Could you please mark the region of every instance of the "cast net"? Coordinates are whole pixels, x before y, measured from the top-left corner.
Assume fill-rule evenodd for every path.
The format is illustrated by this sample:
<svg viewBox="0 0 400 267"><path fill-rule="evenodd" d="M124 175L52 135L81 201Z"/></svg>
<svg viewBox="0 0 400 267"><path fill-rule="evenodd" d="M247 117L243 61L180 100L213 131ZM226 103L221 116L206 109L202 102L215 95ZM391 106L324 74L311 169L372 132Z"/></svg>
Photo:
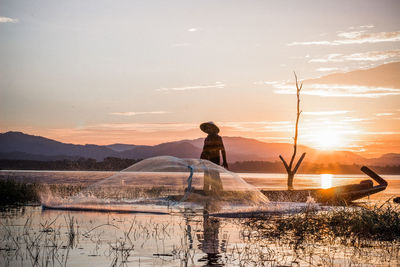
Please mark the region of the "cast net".
<svg viewBox="0 0 400 267"><path fill-rule="evenodd" d="M268 203L268 199L256 188L246 182L238 175L207 160L195 159L182 159L170 156L161 156L143 160L107 178L89 186L73 197L59 201L50 201L43 203L47 207L52 207L60 209L135 212L170 213L175 211L190 210L195 211L206 210L211 213L239 211L262 208Z"/></svg>

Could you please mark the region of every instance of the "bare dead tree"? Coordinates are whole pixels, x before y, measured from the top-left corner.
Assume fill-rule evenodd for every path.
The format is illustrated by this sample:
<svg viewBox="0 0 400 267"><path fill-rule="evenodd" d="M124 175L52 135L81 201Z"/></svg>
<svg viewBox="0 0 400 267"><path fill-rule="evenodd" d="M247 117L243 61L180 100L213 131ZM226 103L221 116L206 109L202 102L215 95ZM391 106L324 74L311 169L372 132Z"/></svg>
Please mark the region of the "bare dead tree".
<svg viewBox="0 0 400 267"><path fill-rule="evenodd" d="M281 155L279 157L283 163L287 172L288 176L288 178L287 183L289 191L293 189L293 182L294 176L296 173L306 154L307 153L303 153L293 168L294 163L297 151L298 128L299 120L302 111L300 111L300 94L303 84L302 82L299 86L297 75L294 71L295 80L296 84L297 98L297 113L295 129L294 146L293 154L289 163L289 166L287 163Z"/></svg>

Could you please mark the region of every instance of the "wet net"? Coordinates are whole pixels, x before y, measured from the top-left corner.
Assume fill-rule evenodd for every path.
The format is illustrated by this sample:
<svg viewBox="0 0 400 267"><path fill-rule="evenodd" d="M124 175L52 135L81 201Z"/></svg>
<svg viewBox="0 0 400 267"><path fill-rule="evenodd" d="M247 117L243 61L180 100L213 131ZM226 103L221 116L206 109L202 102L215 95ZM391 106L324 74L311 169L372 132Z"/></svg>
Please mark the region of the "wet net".
<svg viewBox="0 0 400 267"><path fill-rule="evenodd" d="M78 210L166 213L185 210L200 211L206 211L211 213L228 212L262 208L268 203L268 199L256 188L246 182L238 175L207 160L195 159L182 159L170 156L161 156L143 160L107 178L89 186L76 195L68 199L60 201L50 201L43 203L44 207L61 209Z"/></svg>

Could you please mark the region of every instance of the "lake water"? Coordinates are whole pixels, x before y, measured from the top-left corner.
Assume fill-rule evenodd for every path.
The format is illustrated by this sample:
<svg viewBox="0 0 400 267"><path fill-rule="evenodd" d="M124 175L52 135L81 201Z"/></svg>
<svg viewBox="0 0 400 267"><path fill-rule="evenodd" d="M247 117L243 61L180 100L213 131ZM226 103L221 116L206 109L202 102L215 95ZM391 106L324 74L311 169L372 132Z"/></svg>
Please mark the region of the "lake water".
<svg viewBox="0 0 400 267"><path fill-rule="evenodd" d="M40 171L0 170L0 179L12 178L18 181L22 181L32 183L61 184L93 184L111 176L117 172L93 171ZM294 183L295 189L314 188L328 188L334 186L356 183L366 179L371 179L367 175L363 174L356 175L352 174L349 175L325 174L318 175L314 174L300 174L295 176ZM286 174L256 173L238 173L244 180L260 189L286 189ZM394 196L400 196L400 175L382 175L383 178L388 181L388 186L386 190L370 197L371 200L385 200Z"/></svg>
<svg viewBox="0 0 400 267"><path fill-rule="evenodd" d="M329 244L315 241L296 246L292 241L279 238L261 238L256 229L250 227L245 219L216 218L185 212L167 215L102 213L90 212L45 211L38 207L28 207L4 208L0 213L0 266L184 266L362 266L399 266L400 261L399 243L383 242L360 244L346 244L333 240ZM113 175L115 172L70 172L38 171L0 171L0 179L10 178L27 182L55 184L91 184ZM321 188L352 183L369 178L365 175L297 175L294 181L295 188ZM248 182L261 189L286 189L285 174L252 174L238 174ZM382 202L393 196L400 195L400 176L383 176L389 183L388 189L360 202Z"/></svg>

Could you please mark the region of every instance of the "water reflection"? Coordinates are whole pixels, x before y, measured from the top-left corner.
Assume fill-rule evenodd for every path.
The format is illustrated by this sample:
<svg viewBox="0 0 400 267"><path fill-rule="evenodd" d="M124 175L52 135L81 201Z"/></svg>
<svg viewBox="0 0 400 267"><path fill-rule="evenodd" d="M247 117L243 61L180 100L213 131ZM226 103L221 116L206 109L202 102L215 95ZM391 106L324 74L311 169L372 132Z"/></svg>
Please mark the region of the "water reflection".
<svg viewBox="0 0 400 267"><path fill-rule="evenodd" d="M218 218L210 217L207 211L203 215L203 232L197 234L197 238L199 242L198 247L206 254L197 261L204 262L204 266L223 266L221 259L221 252L226 252L225 242L222 239L221 245L219 239L220 225L220 221Z"/></svg>
<svg viewBox="0 0 400 267"><path fill-rule="evenodd" d="M22 209L2 209L0 220L0 266L124 266L265 266L308 266L311 262L316 266L334 265L347 266L355 264L373 266L377 265L400 266L400 247L398 242L377 242L368 240L352 243L344 243L342 239L330 238L319 238L320 234L293 237L276 228L277 218L262 218L258 220L234 220L223 218L214 218L205 213L201 215L188 211L179 216L166 216L142 214L88 213L81 212L47 211L43 212L39 207L26 207ZM286 221L290 217L281 217ZM299 245L298 240L305 241Z"/></svg>
<svg viewBox="0 0 400 267"><path fill-rule="evenodd" d="M326 189L332 187L332 181L333 175L331 174L321 174L320 177L321 184L321 188Z"/></svg>

